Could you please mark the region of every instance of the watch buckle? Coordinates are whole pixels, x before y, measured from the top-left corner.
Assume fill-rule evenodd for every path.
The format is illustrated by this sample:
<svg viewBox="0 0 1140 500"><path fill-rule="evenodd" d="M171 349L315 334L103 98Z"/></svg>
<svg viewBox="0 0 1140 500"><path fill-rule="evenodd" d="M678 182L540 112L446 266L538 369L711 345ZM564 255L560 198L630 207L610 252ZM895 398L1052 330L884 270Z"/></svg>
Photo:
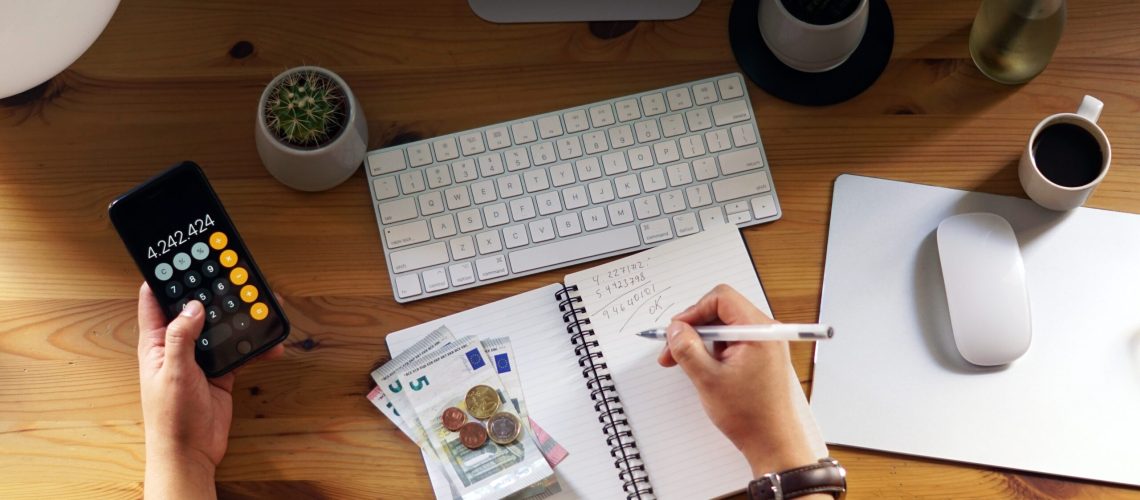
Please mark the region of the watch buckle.
<svg viewBox="0 0 1140 500"><path fill-rule="evenodd" d="M773 495L772 500L784 500L784 497L779 473L765 473L762 477L768 481Z"/></svg>

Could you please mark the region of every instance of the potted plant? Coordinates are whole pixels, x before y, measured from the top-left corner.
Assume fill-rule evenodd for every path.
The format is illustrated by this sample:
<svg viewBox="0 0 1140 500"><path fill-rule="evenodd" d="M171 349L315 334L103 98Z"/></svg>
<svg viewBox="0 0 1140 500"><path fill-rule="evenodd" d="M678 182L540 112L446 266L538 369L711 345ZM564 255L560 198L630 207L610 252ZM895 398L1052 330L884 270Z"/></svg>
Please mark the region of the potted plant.
<svg viewBox="0 0 1140 500"><path fill-rule="evenodd" d="M287 186L304 191L319 191L329 189L341 183L353 174L365 157L367 145L367 122L357 100L343 79L331 71L316 66L302 66L290 69L276 76L263 91L258 106L255 129L255 141L260 158L270 174Z"/></svg>

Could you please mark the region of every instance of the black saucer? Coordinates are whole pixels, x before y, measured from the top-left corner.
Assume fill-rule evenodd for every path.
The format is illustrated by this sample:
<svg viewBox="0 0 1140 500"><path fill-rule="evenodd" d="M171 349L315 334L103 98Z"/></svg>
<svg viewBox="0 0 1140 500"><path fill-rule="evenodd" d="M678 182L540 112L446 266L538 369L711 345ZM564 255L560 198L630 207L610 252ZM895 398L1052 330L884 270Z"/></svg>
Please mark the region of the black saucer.
<svg viewBox="0 0 1140 500"><path fill-rule="evenodd" d="M746 75L763 90L780 99L801 105L820 106L840 103L856 96L871 86L887 66L892 51L894 35L892 17L885 0L870 0L867 30L859 46L843 64L829 71L818 73L801 72L785 65L776 58L761 37L758 20L759 0L736 0L731 8L729 24L731 46L738 63Z"/></svg>

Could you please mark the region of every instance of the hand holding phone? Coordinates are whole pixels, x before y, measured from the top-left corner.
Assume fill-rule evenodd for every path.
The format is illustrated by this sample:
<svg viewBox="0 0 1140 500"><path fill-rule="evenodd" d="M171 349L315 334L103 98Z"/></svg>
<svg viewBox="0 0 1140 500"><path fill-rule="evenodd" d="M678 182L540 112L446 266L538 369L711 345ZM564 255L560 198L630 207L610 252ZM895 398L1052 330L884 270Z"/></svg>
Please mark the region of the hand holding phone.
<svg viewBox="0 0 1140 500"><path fill-rule="evenodd" d="M200 168L192 162L182 162L114 200L108 210L112 222L155 296L167 321L174 319L191 300L202 303L205 313L204 326L195 341L195 359L207 376L216 377L226 373L283 341L289 334L289 323L233 224Z"/></svg>

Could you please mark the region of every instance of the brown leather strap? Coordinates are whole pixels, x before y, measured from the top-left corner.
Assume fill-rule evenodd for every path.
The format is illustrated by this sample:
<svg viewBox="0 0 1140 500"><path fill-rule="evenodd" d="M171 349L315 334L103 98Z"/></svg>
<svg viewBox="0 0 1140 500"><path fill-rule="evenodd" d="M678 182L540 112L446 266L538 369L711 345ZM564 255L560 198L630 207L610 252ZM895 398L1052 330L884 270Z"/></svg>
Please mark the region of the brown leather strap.
<svg viewBox="0 0 1140 500"><path fill-rule="evenodd" d="M751 482L748 487L749 498L756 500L779 500L796 498L816 493L827 494L837 499L842 497L846 490L845 470L832 459L822 459L818 463L773 474L767 474Z"/></svg>

